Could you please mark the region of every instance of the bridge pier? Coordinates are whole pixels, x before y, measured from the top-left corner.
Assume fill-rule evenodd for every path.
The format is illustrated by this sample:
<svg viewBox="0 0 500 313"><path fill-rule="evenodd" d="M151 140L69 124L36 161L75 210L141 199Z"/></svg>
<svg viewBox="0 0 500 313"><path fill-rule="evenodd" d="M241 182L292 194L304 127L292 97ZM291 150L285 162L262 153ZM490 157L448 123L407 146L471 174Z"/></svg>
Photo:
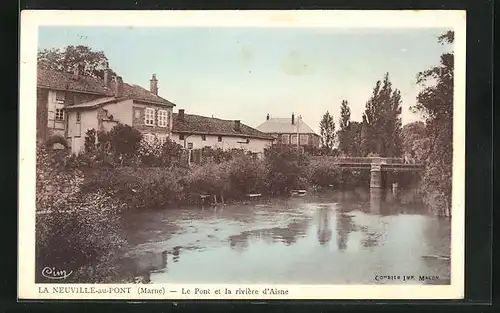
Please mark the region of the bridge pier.
<svg viewBox="0 0 500 313"><path fill-rule="evenodd" d="M379 164L372 164L371 167L370 187L371 188L381 188L382 186L382 173L381 168Z"/></svg>

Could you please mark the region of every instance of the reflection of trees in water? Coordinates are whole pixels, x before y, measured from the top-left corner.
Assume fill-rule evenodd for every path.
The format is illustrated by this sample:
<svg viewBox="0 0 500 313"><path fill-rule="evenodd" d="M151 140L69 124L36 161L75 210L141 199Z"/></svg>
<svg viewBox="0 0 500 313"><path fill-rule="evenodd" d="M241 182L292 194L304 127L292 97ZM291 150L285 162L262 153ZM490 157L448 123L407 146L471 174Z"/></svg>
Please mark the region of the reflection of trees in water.
<svg viewBox="0 0 500 313"><path fill-rule="evenodd" d="M332 236L332 231L329 224L331 208L322 206L318 209L318 218L319 216L317 233L318 241L321 245L323 245L330 241Z"/></svg>
<svg viewBox="0 0 500 313"><path fill-rule="evenodd" d="M274 242L282 242L287 245L290 245L296 242L299 238L304 237L309 224L309 219L305 218L299 220L295 220L289 223L288 227L278 227L245 231L237 235L229 236L229 242L232 249L242 250L248 247L250 238L260 238L270 240Z"/></svg>
<svg viewBox="0 0 500 313"><path fill-rule="evenodd" d="M355 226L352 220L352 217L343 213L339 212L337 212L336 226L337 230L337 243L338 249L342 251L346 249L349 233L353 231L355 228Z"/></svg>

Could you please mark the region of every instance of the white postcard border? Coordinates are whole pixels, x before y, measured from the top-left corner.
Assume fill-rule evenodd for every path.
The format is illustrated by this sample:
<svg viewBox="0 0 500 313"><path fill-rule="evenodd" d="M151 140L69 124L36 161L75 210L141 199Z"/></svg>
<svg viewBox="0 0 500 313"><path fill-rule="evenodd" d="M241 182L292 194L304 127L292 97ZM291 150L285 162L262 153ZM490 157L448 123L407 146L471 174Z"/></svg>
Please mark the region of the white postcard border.
<svg viewBox="0 0 500 313"><path fill-rule="evenodd" d="M466 11L329 11L325 10L307 11L94 11L41 11L25 10L21 12L20 95L19 164L18 285L18 299L460 299L464 297L465 203L465 83ZM451 275L451 284L445 286L423 285L279 285L263 284L259 285L199 284L168 285L78 284L35 284L34 264L35 260L35 209L36 75L36 61L39 26L119 26L142 27L204 27L327 27L336 29L355 28L390 28L445 27L455 30L454 54L455 52L453 152L452 206ZM259 290L258 295L214 294L216 290L239 289ZM287 295L262 294L265 288L274 288L287 291ZM211 289L212 295L194 295L195 288ZM143 287L158 289L158 294L140 294ZM191 294L182 294L182 288L191 290ZM59 290L63 293L54 292L54 288L68 288ZM99 293L95 290L108 290Z"/></svg>

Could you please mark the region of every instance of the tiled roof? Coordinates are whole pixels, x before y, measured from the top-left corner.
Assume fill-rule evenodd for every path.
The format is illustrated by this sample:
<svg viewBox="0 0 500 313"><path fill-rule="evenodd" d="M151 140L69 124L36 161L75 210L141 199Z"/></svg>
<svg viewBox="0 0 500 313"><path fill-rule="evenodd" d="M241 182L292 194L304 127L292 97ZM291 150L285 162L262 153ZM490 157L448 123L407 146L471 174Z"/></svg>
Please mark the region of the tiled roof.
<svg viewBox="0 0 500 313"><path fill-rule="evenodd" d="M103 82L104 81L86 76L81 76L78 80L74 80L72 74L64 72L52 70L48 70L38 67L37 76L37 87L59 90L66 90L85 93L101 94L110 96L113 95L112 89L104 87Z"/></svg>
<svg viewBox="0 0 500 313"><path fill-rule="evenodd" d="M100 98L87 102L74 105L70 105L66 106L66 109L72 109L85 108L89 109L96 108L102 105L117 101L118 99L114 97L102 97L104 98Z"/></svg>
<svg viewBox="0 0 500 313"><path fill-rule="evenodd" d="M173 113L173 127L172 132L183 133L204 134L221 135L241 137L259 138L272 140L272 137L257 130L244 124L240 123L240 129L238 132L235 128L235 122L232 120L224 120L216 118L213 118L190 114L184 114L183 120L180 119L178 113Z"/></svg>
<svg viewBox="0 0 500 313"><path fill-rule="evenodd" d="M137 85L132 85L125 83L123 85L123 96L131 99L144 101L152 103L162 104L164 105L175 106L175 104L163 98L158 96L143 88Z"/></svg>
<svg viewBox="0 0 500 313"><path fill-rule="evenodd" d="M67 90L76 92L98 94L104 97L114 97L113 90L104 86L104 82L100 79L86 76L81 76L78 80L74 80L72 73L43 69L39 67L37 74L37 87L58 90ZM135 100L172 106L176 106L173 103L152 93L148 90L140 86L123 83L123 97Z"/></svg>
<svg viewBox="0 0 500 313"><path fill-rule="evenodd" d="M297 133L297 126L299 126L298 130L300 134L317 134L301 119L299 123L297 117L295 120L295 124L291 124L291 118L271 118L263 123L256 128L263 133Z"/></svg>

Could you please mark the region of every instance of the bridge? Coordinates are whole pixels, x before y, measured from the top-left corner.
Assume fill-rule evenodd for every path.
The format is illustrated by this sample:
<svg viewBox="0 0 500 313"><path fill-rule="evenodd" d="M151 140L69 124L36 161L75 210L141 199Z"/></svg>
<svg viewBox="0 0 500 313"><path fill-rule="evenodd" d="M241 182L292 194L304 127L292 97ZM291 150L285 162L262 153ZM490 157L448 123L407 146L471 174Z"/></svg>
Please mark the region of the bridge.
<svg viewBox="0 0 500 313"><path fill-rule="evenodd" d="M352 169L367 170L371 170L370 187L373 188L380 188L382 179L381 172L384 171L419 171L423 169L423 164L407 161L403 158L398 158L390 157L386 158L382 157L334 157L333 160L340 168Z"/></svg>

